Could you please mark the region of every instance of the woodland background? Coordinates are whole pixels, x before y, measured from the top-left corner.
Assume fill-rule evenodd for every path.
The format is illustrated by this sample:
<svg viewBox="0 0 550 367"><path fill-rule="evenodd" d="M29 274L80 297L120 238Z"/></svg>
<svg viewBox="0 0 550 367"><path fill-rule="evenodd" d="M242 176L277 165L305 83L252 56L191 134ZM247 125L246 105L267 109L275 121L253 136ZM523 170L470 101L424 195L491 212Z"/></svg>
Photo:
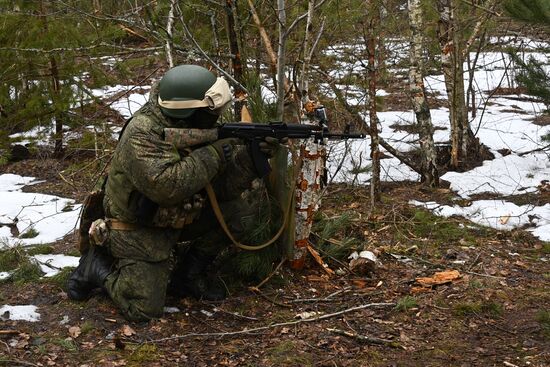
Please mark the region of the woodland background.
<svg viewBox="0 0 550 367"><path fill-rule="evenodd" d="M495 151L479 140L477 121L495 98L504 95L541 106L532 121L545 129L549 123L550 79L548 69L550 0L362 0L104 1L0 1L0 7L0 173L38 178L39 182L22 190L71 198L64 208L80 204L107 166L120 128L129 116L120 112L120 101L130 94L143 93L173 65L196 62L228 78L238 101L245 100L254 122L282 121L301 123L300 108L312 99L326 106L331 131L351 130L369 134L368 152L350 170L352 178L330 184L315 194L322 204L306 231L312 248L321 256L300 271L293 271L280 260L281 249L256 255L247 253L231 254L240 261L226 263L241 279L226 278L232 297L220 304L170 299L166 317L146 325L128 325L105 297L98 296L81 305L68 301L63 291L70 268L58 264L58 274L44 279L39 256L58 255L78 256L73 235L27 247L24 242L39 235L29 226L21 227L17 213L0 225L21 243L1 250L0 263L0 304L39 306L39 322L25 322L3 314L4 323L0 328L0 365L187 365L466 366L545 366L549 363L548 338L550 332L548 243L519 228L505 231L476 226L461 217L441 218L409 201L472 205L469 198L455 197L453 184L439 178L448 172L468 172L495 158ZM396 110L414 110L414 118L397 126L415 136L414 149L401 149L400 142L384 137L378 113ZM476 69L491 70L491 65L479 63L480 55L491 52L506 55L502 82L480 99L480 90L472 81ZM417 181L388 182L381 173L381 159L393 156L417 175ZM540 179L532 193L514 196L515 203L550 206L548 180ZM550 133L541 130L529 152L503 151L497 154L548 154ZM460 276L425 287L417 279L457 268ZM444 142L433 139L441 127L433 124L434 109L448 108ZM367 250L377 257L376 263L354 268L347 256ZM288 184L286 156L275 161L283 197ZM445 99L427 86L426 75L441 74ZM222 120L239 121L244 102L237 102ZM529 42L536 43L534 51L546 58L524 56ZM0 192L0 203L8 204L8 191ZM348 161L359 153L345 146Z"/></svg>

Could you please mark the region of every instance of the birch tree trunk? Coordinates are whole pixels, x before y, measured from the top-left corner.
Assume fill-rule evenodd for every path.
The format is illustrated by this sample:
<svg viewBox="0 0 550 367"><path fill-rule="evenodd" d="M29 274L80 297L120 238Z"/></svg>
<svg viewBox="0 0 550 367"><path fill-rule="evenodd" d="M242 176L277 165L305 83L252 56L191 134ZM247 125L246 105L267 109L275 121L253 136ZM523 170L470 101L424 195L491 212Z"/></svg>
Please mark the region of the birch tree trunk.
<svg viewBox="0 0 550 367"><path fill-rule="evenodd" d="M172 51L173 33L174 14L176 5L176 0L170 0L170 9L168 15L167 23L166 28L167 37L165 45L166 54L167 62L170 69L174 67L173 55Z"/></svg>
<svg viewBox="0 0 550 367"><path fill-rule="evenodd" d="M320 194L322 178L324 171L326 155L326 147L312 138L303 140L300 144L298 164L300 171L296 180L295 199L296 203L295 224L295 242L291 266L297 270L303 267L309 244L309 238L313 221L313 217L319 208L321 199ZM323 124L327 121L321 121L317 118L315 113L317 109L322 108L319 104L311 100L309 93L309 64L311 57L311 53L309 49L309 41L311 37L314 6L315 0L309 0L303 47L304 60L299 81L301 97L301 106L302 116L300 120L301 124L318 125Z"/></svg>
<svg viewBox="0 0 550 367"><path fill-rule="evenodd" d="M367 39L368 63L368 99L369 119L371 142L371 154L372 163L370 191L371 195L371 207L374 207L376 203L380 201L380 149L377 110L376 94L377 84L377 53L378 39L377 35L380 27L380 6L378 0L368 0L367 5L367 16L368 20Z"/></svg>
<svg viewBox="0 0 550 367"><path fill-rule="evenodd" d="M431 119L431 115L428 103L426 97L423 75L424 70L423 65L423 43L422 30L424 26L423 16L421 6L421 0L408 0L409 20L411 31L410 62L409 79L411 96L413 107L416 117L419 130L420 144L423 162L422 167L422 181L427 185L435 187L439 186L439 174L436 163L437 157L433 137L434 128Z"/></svg>

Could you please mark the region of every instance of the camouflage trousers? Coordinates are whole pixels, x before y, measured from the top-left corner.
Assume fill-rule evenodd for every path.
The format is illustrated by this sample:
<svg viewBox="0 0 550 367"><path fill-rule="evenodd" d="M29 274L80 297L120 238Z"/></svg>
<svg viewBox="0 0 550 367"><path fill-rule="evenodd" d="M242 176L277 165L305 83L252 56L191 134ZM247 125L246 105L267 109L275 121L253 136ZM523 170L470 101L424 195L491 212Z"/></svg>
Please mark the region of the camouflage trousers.
<svg viewBox="0 0 550 367"><path fill-rule="evenodd" d="M112 299L127 319L133 321L145 321L162 315L168 285L179 252L175 250L180 241L190 241L192 250L201 257L214 257L231 243L219 225L211 207L207 205L196 220L182 229L158 228L146 227L130 231L112 230L107 246L110 253L115 259L115 269L106 279L105 288ZM238 237L247 231L259 207L257 199L262 195L250 195L246 198L240 198L225 202L219 204L225 219L232 233Z"/></svg>

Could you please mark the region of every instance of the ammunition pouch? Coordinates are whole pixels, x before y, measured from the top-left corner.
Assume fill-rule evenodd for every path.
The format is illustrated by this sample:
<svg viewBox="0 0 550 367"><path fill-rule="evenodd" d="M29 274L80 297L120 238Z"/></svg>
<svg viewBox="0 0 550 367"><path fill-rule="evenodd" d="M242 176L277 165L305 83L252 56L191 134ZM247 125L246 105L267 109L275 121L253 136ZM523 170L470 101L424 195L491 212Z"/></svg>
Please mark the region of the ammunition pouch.
<svg viewBox="0 0 550 367"><path fill-rule="evenodd" d="M199 215L201 210L204 206L205 198L199 194L196 194L192 197L177 205L168 207L162 207L138 191L134 191L130 196L130 207L135 214L137 222L140 226L151 227L169 228L180 229L189 224Z"/></svg>
<svg viewBox="0 0 550 367"><path fill-rule="evenodd" d="M194 219L198 217L201 211L204 206L205 198L199 194L195 194L193 197L176 206L168 207L162 207L158 208L153 218L152 223L153 226L158 227L180 229L193 222Z"/></svg>

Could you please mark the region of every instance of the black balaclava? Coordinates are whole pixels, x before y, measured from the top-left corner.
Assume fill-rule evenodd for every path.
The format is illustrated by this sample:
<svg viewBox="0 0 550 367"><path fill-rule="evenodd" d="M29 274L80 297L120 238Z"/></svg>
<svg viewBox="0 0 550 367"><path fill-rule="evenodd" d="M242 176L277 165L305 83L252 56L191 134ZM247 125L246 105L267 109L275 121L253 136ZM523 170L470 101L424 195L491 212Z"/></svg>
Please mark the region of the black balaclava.
<svg viewBox="0 0 550 367"><path fill-rule="evenodd" d="M210 110L206 108L197 108L195 112L192 115L185 119L190 125L194 128L206 129L214 127L219 117L219 115Z"/></svg>

